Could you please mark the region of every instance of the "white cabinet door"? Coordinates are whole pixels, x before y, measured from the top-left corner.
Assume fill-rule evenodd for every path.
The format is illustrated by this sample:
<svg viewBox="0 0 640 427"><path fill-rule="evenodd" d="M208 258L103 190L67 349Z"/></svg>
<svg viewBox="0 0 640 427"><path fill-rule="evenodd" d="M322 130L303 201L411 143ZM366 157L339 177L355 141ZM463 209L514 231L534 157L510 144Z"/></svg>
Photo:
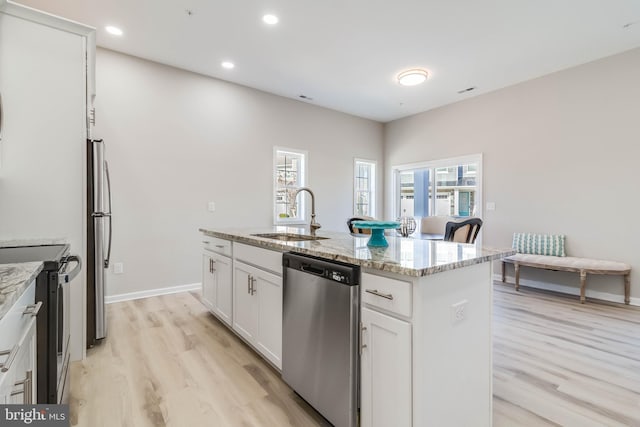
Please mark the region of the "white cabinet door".
<svg viewBox="0 0 640 427"><path fill-rule="evenodd" d="M363 307L361 311L362 332L361 377L361 427L383 427L392 426L396 427L411 426L412 422L411 341L411 327L409 323Z"/></svg>
<svg viewBox="0 0 640 427"><path fill-rule="evenodd" d="M234 264L234 306L233 329L259 351L263 356L280 369L282 353L282 277L243 263L236 260Z"/></svg>
<svg viewBox="0 0 640 427"><path fill-rule="evenodd" d="M17 344L17 353L10 366L9 370L0 374L0 404L31 404L36 402L37 389L36 366L36 359L35 355L36 343L36 325L34 320L26 330L22 339Z"/></svg>
<svg viewBox="0 0 640 427"><path fill-rule="evenodd" d="M232 263L231 258L211 252L206 251L203 253L202 292L202 302L209 310L224 322L231 326L232 324L232 290L233 286L232 279Z"/></svg>
<svg viewBox="0 0 640 427"><path fill-rule="evenodd" d="M213 260L210 253L205 252L202 256L202 303L211 311L213 311L215 306L216 289L215 276L213 270Z"/></svg>
<svg viewBox="0 0 640 427"><path fill-rule="evenodd" d="M258 328L256 345L259 351L277 367L282 369L282 321L283 309L282 305L283 295L282 278L274 274L268 273L256 268L253 274L256 281L256 294L254 295L258 300Z"/></svg>
<svg viewBox="0 0 640 427"><path fill-rule="evenodd" d="M258 315L257 314L257 301L259 300L252 295L252 290L251 273L256 269L241 262L235 261L233 269L233 310L234 314L233 319L233 329L241 336L254 345L257 332Z"/></svg>
<svg viewBox="0 0 640 427"><path fill-rule="evenodd" d="M211 257L213 261L213 272L215 285L214 312L221 320L231 326L232 324L232 291L233 287L232 278L232 263L231 258L213 253Z"/></svg>
<svg viewBox="0 0 640 427"><path fill-rule="evenodd" d="M9 404L31 404L36 402L36 377L35 354L36 336L35 334L36 328L34 324L27 338L22 344L20 353L14 362L15 366L16 374L13 384L13 388L8 400Z"/></svg>

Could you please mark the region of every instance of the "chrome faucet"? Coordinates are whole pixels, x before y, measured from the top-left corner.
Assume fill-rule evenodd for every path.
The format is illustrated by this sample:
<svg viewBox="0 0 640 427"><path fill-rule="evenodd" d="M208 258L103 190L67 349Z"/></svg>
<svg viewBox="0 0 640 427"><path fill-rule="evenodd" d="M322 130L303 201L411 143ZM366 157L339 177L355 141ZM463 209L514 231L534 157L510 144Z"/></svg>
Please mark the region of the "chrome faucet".
<svg viewBox="0 0 640 427"><path fill-rule="evenodd" d="M311 213L310 232L311 236L315 236L317 229L321 228L321 225L315 221L315 197L313 192L309 188L305 187L300 187L295 193L293 198L296 200L299 193L303 191L307 191L310 194L312 203Z"/></svg>

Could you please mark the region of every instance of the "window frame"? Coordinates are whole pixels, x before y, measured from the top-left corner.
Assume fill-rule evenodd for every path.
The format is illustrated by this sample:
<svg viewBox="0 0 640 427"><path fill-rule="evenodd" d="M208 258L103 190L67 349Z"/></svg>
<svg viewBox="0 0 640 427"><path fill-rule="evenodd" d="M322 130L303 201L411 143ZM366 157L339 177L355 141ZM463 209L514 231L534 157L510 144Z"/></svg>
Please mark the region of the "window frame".
<svg viewBox="0 0 640 427"><path fill-rule="evenodd" d="M371 165L369 181L370 185L368 190L369 194L369 215L366 216L376 217L376 185L377 161L363 158L354 158L353 169L353 215L356 216L362 215L357 212L357 194L359 191L357 188L357 169L359 163Z"/></svg>
<svg viewBox="0 0 640 427"><path fill-rule="evenodd" d="M401 205L400 192L401 190L400 173L418 169L432 169L435 176L435 169L442 168L446 168L473 163L477 164L476 175L476 201L477 211L475 217L484 217L483 194L483 153L477 153L463 156L405 164L392 166L392 184L391 188L392 192L391 198L394 217L401 217ZM434 179L434 196L429 201L429 212L436 213L437 186Z"/></svg>
<svg viewBox="0 0 640 427"><path fill-rule="evenodd" d="M302 160L301 165L302 172L298 174L299 180L299 184L296 188L308 187L308 170L309 158L308 151L296 149L288 147L278 146L274 146L273 151L272 178L273 192L272 196L273 212L273 223L275 226L298 225L304 225L307 211L307 200L306 191L298 195L300 202L297 216L293 218L280 218L278 212L277 199L279 186L278 183L278 157L279 153L289 153L297 156L301 156Z"/></svg>

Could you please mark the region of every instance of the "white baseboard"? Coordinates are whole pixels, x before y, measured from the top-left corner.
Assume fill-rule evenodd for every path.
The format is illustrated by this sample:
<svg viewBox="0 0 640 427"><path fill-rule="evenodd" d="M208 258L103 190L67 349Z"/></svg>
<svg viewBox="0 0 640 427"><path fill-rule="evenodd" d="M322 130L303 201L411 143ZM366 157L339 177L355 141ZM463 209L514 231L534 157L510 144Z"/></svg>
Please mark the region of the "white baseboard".
<svg viewBox="0 0 640 427"><path fill-rule="evenodd" d="M147 290L115 295L105 297L106 304L109 304L124 301L132 300L154 296L197 290L201 290L201 283L192 283L194 284L189 284L170 287Z"/></svg>
<svg viewBox="0 0 640 427"><path fill-rule="evenodd" d="M580 292L580 287L570 286L520 278L520 285L522 286L558 292L560 293L579 296ZM591 290L587 287L586 292L586 297L606 301L617 303L624 303L624 295ZM631 297L629 305L640 306L640 298ZM511 284L515 284L515 277L506 275L505 278L507 283ZM502 278L501 274L493 274L494 281L501 282Z"/></svg>

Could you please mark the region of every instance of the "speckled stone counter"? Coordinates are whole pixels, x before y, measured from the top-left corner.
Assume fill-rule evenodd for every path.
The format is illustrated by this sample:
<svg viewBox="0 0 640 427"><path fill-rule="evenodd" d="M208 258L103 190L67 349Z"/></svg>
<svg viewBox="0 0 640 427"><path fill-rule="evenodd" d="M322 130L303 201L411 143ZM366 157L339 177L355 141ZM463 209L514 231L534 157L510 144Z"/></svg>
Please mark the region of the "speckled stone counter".
<svg viewBox="0 0 640 427"><path fill-rule="evenodd" d="M6 314L16 301L20 298L31 282L39 274L43 267L43 262L26 262L28 263L4 264L0 264L0 320Z"/></svg>
<svg viewBox="0 0 640 427"><path fill-rule="evenodd" d="M53 245L60 244L64 244L68 243L68 239L64 238L57 238L38 238L22 239L4 240L0 240L0 248L7 247L30 246Z"/></svg>
<svg viewBox="0 0 640 427"><path fill-rule="evenodd" d="M362 266L368 268L404 275L417 277L435 274L472 265L493 261L516 253L511 249L495 249L478 247L477 245L391 236L386 237L389 244L388 248L371 248L367 247L368 235L357 236L347 233L331 232L319 230L317 235L328 239L305 241L282 241L254 236L252 234L282 232L300 234L309 234L304 228L284 227L271 227L259 229L199 229L205 235L280 251L291 251Z"/></svg>

